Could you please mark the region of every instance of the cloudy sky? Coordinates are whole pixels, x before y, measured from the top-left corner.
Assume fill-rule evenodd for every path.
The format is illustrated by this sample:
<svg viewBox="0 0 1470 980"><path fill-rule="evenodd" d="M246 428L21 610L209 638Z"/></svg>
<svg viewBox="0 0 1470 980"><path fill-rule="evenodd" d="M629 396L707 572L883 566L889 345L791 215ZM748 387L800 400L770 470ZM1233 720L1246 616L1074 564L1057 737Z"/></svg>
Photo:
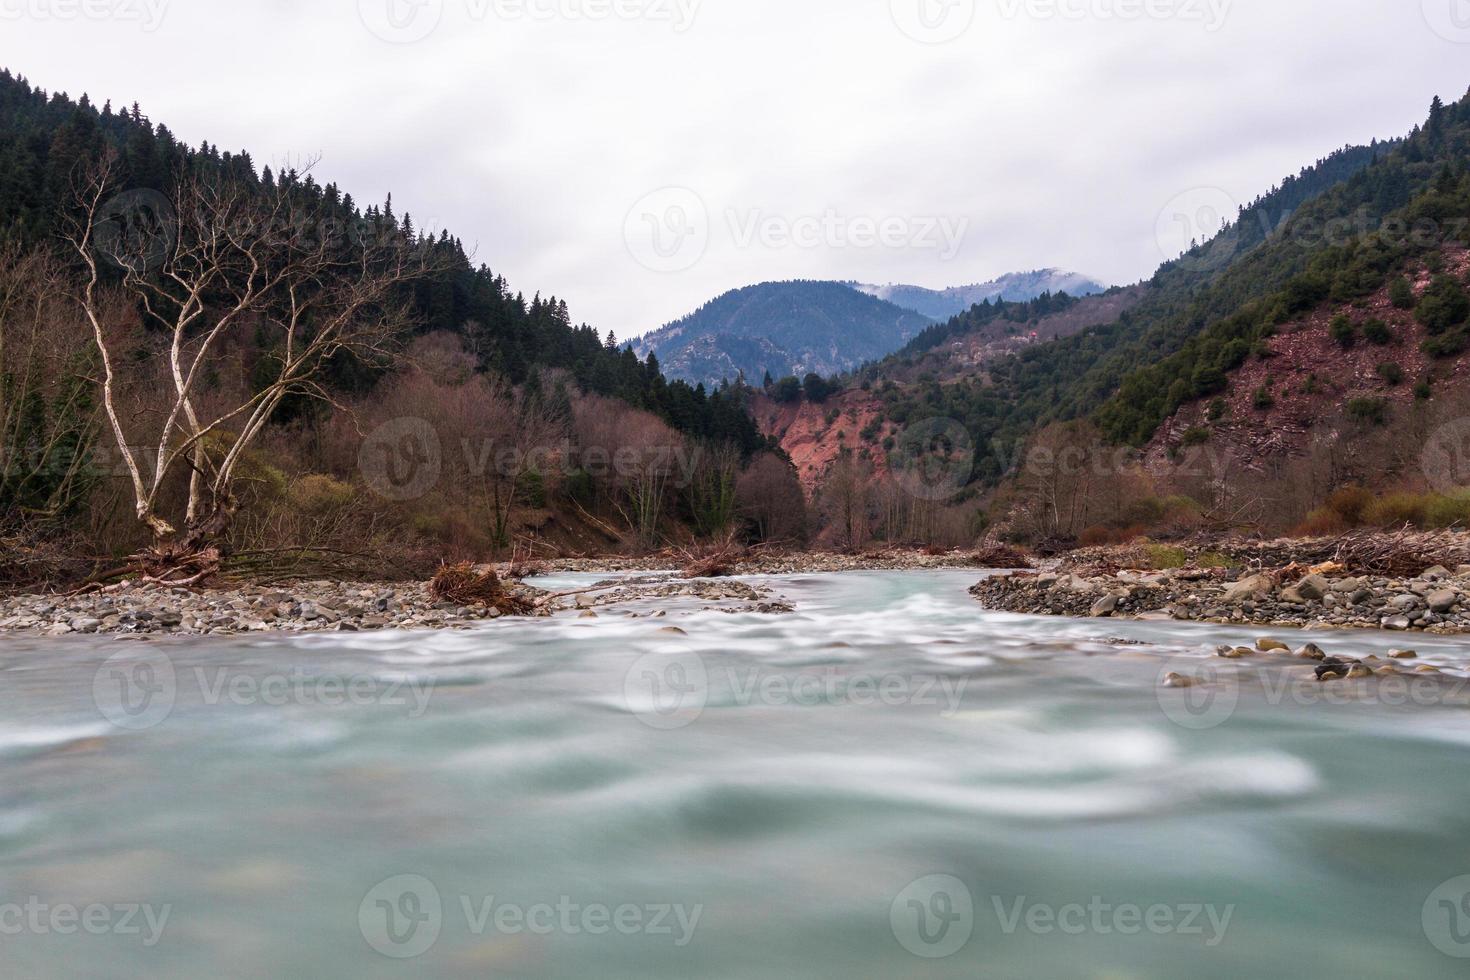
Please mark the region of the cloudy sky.
<svg viewBox="0 0 1470 980"><path fill-rule="evenodd" d="M260 164L320 156L317 172L367 202L388 194L423 227L449 228L518 288L567 298L575 317L627 337L674 319L729 288L769 279L831 278L941 286L985 280L1006 271L1058 265L1119 283L1144 278L1198 226L1342 144L1403 133L1421 120L1433 94L1458 99L1470 84L1470 0L0 0L4 64L46 88L126 104L136 101L185 141L249 149Z"/></svg>

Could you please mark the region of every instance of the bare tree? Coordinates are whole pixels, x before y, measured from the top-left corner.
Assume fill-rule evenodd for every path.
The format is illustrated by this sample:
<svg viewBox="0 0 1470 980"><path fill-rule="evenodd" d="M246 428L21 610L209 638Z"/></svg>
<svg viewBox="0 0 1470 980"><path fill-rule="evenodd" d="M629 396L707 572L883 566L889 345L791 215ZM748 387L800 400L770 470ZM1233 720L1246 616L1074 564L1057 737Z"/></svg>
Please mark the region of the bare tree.
<svg viewBox="0 0 1470 980"><path fill-rule="evenodd" d="M202 578L218 568L218 540L238 505L232 487L243 457L287 396L332 399L320 380L323 367L333 358L348 352L371 359L384 353L407 317L400 287L428 271L427 250L396 235L385 241L355 240L290 178L273 186L249 187L219 175L182 178L172 197L151 205L154 227L136 233L138 202L119 190L116 160L109 158L77 180L77 214L65 237L84 267L78 298L101 359L100 400L131 488L136 516L150 531L155 542L141 558L146 571L188 582ZM104 308L114 288L141 309L152 345L148 354L165 362L168 380L146 422L122 417L117 390L135 360L108 328ZM261 351L250 392L206 408L210 374L231 342L245 344L242 334ZM183 514L164 513L171 479L187 470Z"/></svg>
<svg viewBox="0 0 1470 980"><path fill-rule="evenodd" d="M869 464L855 456L850 450L843 450L830 466L819 492L821 510L840 546L846 551L855 552L868 542L870 531L870 518L872 470Z"/></svg>
<svg viewBox="0 0 1470 980"><path fill-rule="evenodd" d="M740 514L751 523L758 538L768 542L791 542L803 538L806 527L806 504L799 479L791 461L768 451L757 456L739 477L736 486L736 499Z"/></svg>

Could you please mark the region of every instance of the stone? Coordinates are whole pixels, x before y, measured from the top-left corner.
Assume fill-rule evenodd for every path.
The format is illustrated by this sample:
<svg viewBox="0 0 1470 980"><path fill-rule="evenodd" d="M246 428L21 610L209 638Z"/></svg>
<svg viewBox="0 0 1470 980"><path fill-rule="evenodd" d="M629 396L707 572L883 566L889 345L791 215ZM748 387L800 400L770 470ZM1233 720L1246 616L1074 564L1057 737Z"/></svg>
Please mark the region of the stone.
<svg viewBox="0 0 1470 980"><path fill-rule="evenodd" d="M1192 678L1176 673L1168 673L1163 680L1163 686L1167 688L1186 688L1194 686L1195 682Z"/></svg>
<svg viewBox="0 0 1470 980"><path fill-rule="evenodd" d="M1412 650L1396 650L1389 651L1388 656L1392 659L1406 660L1417 659L1417 653Z"/></svg>
<svg viewBox="0 0 1470 980"><path fill-rule="evenodd" d="M1436 565L1423 573L1421 577L1426 579L1435 580L1445 579L1451 577L1450 571L1442 565Z"/></svg>
<svg viewBox="0 0 1470 980"><path fill-rule="evenodd" d="M1100 599L1091 606L1090 616L1096 618L1111 616L1117 609L1120 599L1116 594L1110 594Z"/></svg>
<svg viewBox="0 0 1470 980"><path fill-rule="evenodd" d="M1360 679L1373 676L1374 672L1370 667L1359 664L1351 667L1348 672L1347 679Z"/></svg>
<svg viewBox="0 0 1470 980"><path fill-rule="evenodd" d="M660 628L659 632L663 633L679 635L688 635L686 631L679 627L675 626L667 626Z"/></svg>
<svg viewBox="0 0 1470 980"><path fill-rule="evenodd" d="M1236 603L1247 599L1263 597L1267 595L1272 591L1273 585L1271 578L1263 574L1256 574L1244 578L1239 581L1228 586L1222 595L1222 601L1229 603Z"/></svg>
<svg viewBox="0 0 1470 980"><path fill-rule="evenodd" d="M71 630L78 632L89 633L96 632L102 624L101 620L94 617L79 616L72 619L69 624Z"/></svg>
<svg viewBox="0 0 1470 980"><path fill-rule="evenodd" d="M1227 659L1243 659L1254 655L1255 651L1245 647L1235 647L1223 646L1217 649L1217 656Z"/></svg>
<svg viewBox="0 0 1470 980"><path fill-rule="evenodd" d="M1396 631L1404 631L1409 630L1412 624L1409 618L1403 615L1385 618L1382 624L1385 629Z"/></svg>
<svg viewBox="0 0 1470 980"><path fill-rule="evenodd" d="M1257 639L1255 646L1257 650L1261 652L1283 651L1290 652L1290 647L1286 644L1278 640L1267 637Z"/></svg>
<svg viewBox="0 0 1470 980"><path fill-rule="evenodd" d="M579 618L584 619L590 619L599 618L597 612L588 608L580 614Z"/></svg>
<svg viewBox="0 0 1470 980"><path fill-rule="evenodd" d="M1322 661L1326 659L1326 653L1318 646L1312 643L1308 643L1296 651L1295 656L1302 659L1306 659L1318 661Z"/></svg>
<svg viewBox="0 0 1470 980"><path fill-rule="evenodd" d="M1309 575L1301 580L1295 587L1296 592L1302 597L1310 601L1320 601L1326 597L1331 588L1327 579L1320 575Z"/></svg>
<svg viewBox="0 0 1470 980"><path fill-rule="evenodd" d="M1437 614L1449 613L1459 601L1459 595L1452 589L1441 589L1430 593L1427 600L1430 611Z"/></svg>

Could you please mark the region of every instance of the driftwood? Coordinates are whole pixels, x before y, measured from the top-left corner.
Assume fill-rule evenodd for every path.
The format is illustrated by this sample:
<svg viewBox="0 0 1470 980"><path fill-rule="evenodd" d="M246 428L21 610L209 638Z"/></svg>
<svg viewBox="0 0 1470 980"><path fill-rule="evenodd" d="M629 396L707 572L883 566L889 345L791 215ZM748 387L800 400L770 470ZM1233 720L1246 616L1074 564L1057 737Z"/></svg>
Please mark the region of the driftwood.
<svg viewBox="0 0 1470 980"><path fill-rule="evenodd" d="M429 583L430 594L438 600L466 606L492 607L507 615L527 615L534 610L535 604L507 587L494 570L479 571L471 562L443 566Z"/></svg>

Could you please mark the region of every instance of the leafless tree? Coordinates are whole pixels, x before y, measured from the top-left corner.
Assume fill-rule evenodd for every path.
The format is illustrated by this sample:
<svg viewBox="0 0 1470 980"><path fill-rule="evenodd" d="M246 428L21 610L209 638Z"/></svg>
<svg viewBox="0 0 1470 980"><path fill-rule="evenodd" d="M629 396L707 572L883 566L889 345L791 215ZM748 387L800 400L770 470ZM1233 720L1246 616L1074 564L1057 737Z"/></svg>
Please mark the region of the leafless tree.
<svg viewBox="0 0 1470 980"><path fill-rule="evenodd" d="M795 542L804 537L806 529L806 503L799 479L790 461L774 453L767 452L756 456L738 478L736 488L736 499L739 512L753 527L757 537L764 542Z"/></svg>
<svg viewBox="0 0 1470 980"><path fill-rule="evenodd" d="M822 513L841 548L854 553L867 543L870 533L872 484L872 467L848 450L843 450L829 468L818 494Z"/></svg>
<svg viewBox="0 0 1470 980"><path fill-rule="evenodd" d="M408 317L401 287L429 270L427 250L399 237L384 241L354 240L298 184L285 180L273 186L250 187L218 175L182 178L171 197L151 207L154 227L136 233L137 202L119 187L117 161L111 157L78 178L75 216L65 236L83 266L76 298L90 326L101 363L100 393L107 424L131 486L136 517L151 531L155 543L141 558L147 570L179 580L198 580L218 567L217 542L237 506L232 486L242 459L287 396L332 399L320 377L327 362L346 352L372 360L386 352ZM109 329L105 308L115 290L143 311L150 356L164 362L168 379L147 419L123 418L117 391L137 359ZM260 350L251 390L217 405L209 377L227 347L244 336ZM168 486L184 470L188 474L182 514L165 513Z"/></svg>

